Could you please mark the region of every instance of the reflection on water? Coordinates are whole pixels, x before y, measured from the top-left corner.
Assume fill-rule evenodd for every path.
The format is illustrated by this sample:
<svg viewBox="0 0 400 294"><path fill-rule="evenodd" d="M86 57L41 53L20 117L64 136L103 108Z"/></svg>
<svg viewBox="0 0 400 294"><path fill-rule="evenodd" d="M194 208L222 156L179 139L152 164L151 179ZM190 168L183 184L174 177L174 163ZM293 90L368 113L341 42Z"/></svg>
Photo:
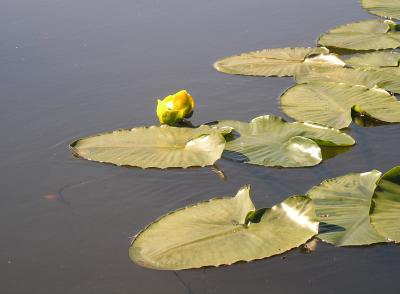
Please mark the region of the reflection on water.
<svg viewBox="0 0 400 294"><path fill-rule="evenodd" d="M374 127L388 125L391 123L381 121L371 116L367 113L365 112L361 112L356 110L356 106L353 106L351 110L351 114L353 122L358 125L364 127Z"/></svg>
<svg viewBox="0 0 400 294"><path fill-rule="evenodd" d="M365 127L374 127L388 125L391 123L384 122L367 115L359 114L352 116L352 118L354 123L360 126Z"/></svg>
<svg viewBox="0 0 400 294"><path fill-rule="evenodd" d="M345 146L341 147L327 146L320 146L323 160L331 159L332 158L344 153L351 151L351 149L354 147L350 146L349 147Z"/></svg>
<svg viewBox="0 0 400 294"><path fill-rule="evenodd" d="M215 171L215 173L222 181L226 181L228 179L226 175L223 171L223 170L220 169L217 164L214 164L211 168L214 173Z"/></svg>
<svg viewBox="0 0 400 294"><path fill-rule="evenodd" d="M303 245L299 248L301 253L308 254L315 252L316 251L318 246L319 240L319 239L315 237Z"/></svg>

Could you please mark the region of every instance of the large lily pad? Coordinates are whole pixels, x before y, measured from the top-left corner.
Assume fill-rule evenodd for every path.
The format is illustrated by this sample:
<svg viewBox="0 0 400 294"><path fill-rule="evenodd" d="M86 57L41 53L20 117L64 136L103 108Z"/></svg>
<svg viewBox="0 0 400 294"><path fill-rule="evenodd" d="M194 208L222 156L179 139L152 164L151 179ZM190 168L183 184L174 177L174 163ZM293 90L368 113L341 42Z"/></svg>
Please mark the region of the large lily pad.
<svg viewBox="0 0 400 294"><path fill-rule="evenodd" d="M371 223L378 232L384 236L390 241L394 241L400 244L400 166L397 166L386 173L380 180L373 196L373 203L370 214Z"/></svg>
<svg viewBox="0 0 400 294"><path fill-rule="evenodd" d="M400 77L391 73L383 71L378 71L370 69L337 68L320 68L307 72L303 72L296 77L297 83L322 82L326 82L345 83L355 85L361 85L370 88L378 87L394 93L400 93Z"/></svg>
<svg viewBox="0 0 400 294"><path fill-rule="evenodd" d="M319 233L318 237L324 241L339 246L347 246L364 245L385 242L385 238L378 233L370 224L369 213L372 195L381 174L378 170L374 170L366 173L353 173L324 181L319 185L312 188L307 194L312 199L319 222Z"/></svg>
<svg viewBox="0 0 400 294"><path fill-rule="evenodd" d="M370 88L362 86L339 83L321 82L311 82L313 83L298 84L287 90L281 97L281 105L283 112L299 121L309 121L333 127L339 129L344 128L349 126L352 120L351 110L354 106L360 112L368 116L383 122L392 123L396 123L400 122L400 103L395 96L393 96L384 90L379 88Z"/></svg>
<svg viewBox="0 0 400 294"><path fill-rule="evenodd" d="M167 126L163 126L141 127L128 130L118 130L81 139L74 142L70 146L74 154L80 157L90 160L118 165L148 168L152 167L159 168L201 166L211 165L220 158L225 145L225 140L218 129L203 125L197 128L182 128Z"/></svg>
<svg viewBox="0 0 400 294"><path fill-rule="evenodd" d="M269 209L263 209L256 211L249 194L249 187L242 187L235 197L216 198L177 210L162 217L150 225L136 236L132 243L129 251L131 259L142 266L156 269L175 270L211 266L228 265L240 261L249 261L279 254L301 245L314 236L318 229L318 223L314 221L314 211L310 198L303 196L293 196Z"/></svg>
<svg viewBox="0 0 400 294"><path fill-rule="evenodd" d="M400 32L397 30L396 23L390 20L365 20L340 26L327 32L318 39L318 44L323 46L330 47L343 48L353 50L374 50L396 48L400 46Z"/></svg>
<svg viewBox="0 0 400 294"><path fill-rule="evenodd" d="M400 56L400 52L388 51L376 51L378 52L373 52L355 55L345 60L347 64L353 67L360 68L373 68L371 69L390 67L399 67Z"/></svg>
<svg viewBox="0 0 400 294"><path fill-rule="evenodd" d="M316 48L285 48L267 49L244 53L240 55L228 57L220 60L214 63L214 68L222 73L258 76L292 76L304 70L308 70L315 67L334 66L338 66L340 67L346 64L335 55L330 54L328 49L322 47Z"/></svg>
<svg viewBox="0 0 400 294"><path fill-rule="evenodd" d="M225 158L257 165L270 166L295 167L312 166L322 162L321 150L319 146L350 146L355 143L354 139L348 135L337 130L319 125L308 123L295 122L290 123L277 116L265 115L253 119L250 123L230 120L222 121L218 123L218 127L232 127L234 130L227 139L223 156Z"/></svg>
<svg viewBox="0 0 400 294"><path fill-rule="evenodd" d="M361 4L364 9L373 14L385 17L400 19L400 0L361 0Z"/></svg>

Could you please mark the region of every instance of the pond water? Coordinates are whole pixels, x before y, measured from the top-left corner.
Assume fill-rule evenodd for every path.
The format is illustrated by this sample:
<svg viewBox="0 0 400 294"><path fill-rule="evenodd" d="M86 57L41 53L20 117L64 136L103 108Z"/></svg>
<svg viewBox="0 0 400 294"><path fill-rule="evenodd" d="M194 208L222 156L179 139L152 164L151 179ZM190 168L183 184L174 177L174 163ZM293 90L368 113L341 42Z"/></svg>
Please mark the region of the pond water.
<svg viewBox="0 0 400 294"><path fill-rule="evenodd" d="M291 78L263 78L232 76L213 71L212 64L216 59L249 50L290 46L313 46L317 37L329 28L348 22L372 17L363 11L356 0L273 0L221 1L147 0L67 0L0 0L0 6L0 172L1 176L0 219L0 287L3 294L44 293L250 293L400 293L400 246L390 245L355 248L337 248L320 242L315 253L306 254L297 249L273 258L225 267L172 272L145 269L131 262L128 256L129 239L139 230L159 216L183 206L216 196L233 195L243 184L252 184L254 202L259 207L270 206L293 194L301 194L324 179L352 172L362 172L374 169L385 171L400 163L400 125L365 128L352 125L349 131L359 143L351 150L312 168L282 169L249 166L225 160L217 162L228 178L224 182L209 168L181 170L146 170L103 165L73 158L68 149L68 143L80 137L117 128L157 124L155 113L156 97L163 97L182 88L188 89L197 101L192 123L198 123L221 119L247 120L265 113L283 115L278 106L279 94L294 83Z"/></svg>

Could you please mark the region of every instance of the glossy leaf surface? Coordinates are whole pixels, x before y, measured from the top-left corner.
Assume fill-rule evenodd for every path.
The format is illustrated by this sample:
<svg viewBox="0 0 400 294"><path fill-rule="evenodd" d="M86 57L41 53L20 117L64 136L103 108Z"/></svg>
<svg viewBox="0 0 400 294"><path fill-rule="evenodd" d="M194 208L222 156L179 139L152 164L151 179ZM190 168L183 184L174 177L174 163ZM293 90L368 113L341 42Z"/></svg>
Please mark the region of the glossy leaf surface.
<svg viewBox="0 0 400 294"><path fill-rule="evenodd" d="M354 85L359 85L371 88L378 87L394 93L400 93L400 76L384 71L378 71L370 69L337 68L324 68L322 69L317 69L299 74L296 78L298 83L321 82L327 82L344 83Z"/></svg>
<svg viewBox="0 0 400 294"><path fill-rule="evenodd" d="M370 214L371 222L374 227L380 234L384 236L390 241L395 241L396 243L400 243L400 166L397 166L384 174L380 180L373 196L373 203Z"/></svg>
<svg viewBox="0 0 400 294"><path fill-rule="evenodd" d="M268 166L298 167L315 165L322 161L321 150L319 146L350 146L355 144L355 140L348 135L337 130L319 125L307 123L296 122L290 123L277 116L266 115L255 118L249 123L245 122L228 120L219 122L218 126L223 127L231 127L235 130L228 136L223 157L226 158L247 163Z"/></svg>
<svg viewBox="0 0 400 294"><path fill-rule="evenodd" d="M387 20L367 20L343 25L328 31L319 38L318 44L322 46L348 49L353 50L374 50L396 48L400 46L400 33L397 29L396 25L393 21Z"/></svg>
<svg viewBox="0 0 400 294"><path fill-rule="evenodd" d="M370 224L369 213L371 203L371 199L381 174L378 170L374 170L366 173L353 173L332 179L326 180L319 185L312 188L307 194L313 201L317 217L319 221L319 233L318 237L324 241L337 246L344 246L367 245L376 243L385 242L385 238L378 233Z"/></svg>
<svg viewBox="0 0 400 294"><path fill-rule="evenodd" d="M344 66L345 63L335 55L329 54L329 50L323 47L315 48L306 48L300 47L298 48L283 48L267 49L245 53L235 56L224 58L214 63L214 68L219 71L230 74L261 76L292 76L304 70L308 70L312 68L329 66L340 67Z"/></svg>
<svg viewBox="0 0 400 294"><path fill-rule="evenodd" d="M363 8L367 10L369 12L376 15L391 18L400 19L400 0L361 0L361 4Z"/></svg>
<svg viewBox="0 0 400 294"><path fill-rule="evenodd" d="M323 82L311 82L313 83L298 84L287 90L281 97L281 106L283 111L291 117L299 121L308 121L318 123L339 129L348 127L352 121L352 115L351 110L354 106L358 106L358 110L363 113L378 120L389 123L396 123L400 122L400 103L395 96L393 96L384 90L379 88L370 88L362 86L339 83Z"/></svg>
<svg viewBox="0 0 400 294"><path fill-rule="evenodd" d="M249 187L242 187L235 197L216 198L177 210L160 218L137 235L133 241L129 252L132 260L143 266L156 269L175 270L211 266L228 265L240 261L249 261L268 257L279 254L301 245L311 238L317 233L318 223L314 221L314 211L310 198L303 196L293 196L269 209L263 209L261 215L255 218L257 222L245 222L249 213L255 210L249 194Z"/></svg>
<svg viewBox="0 0 400 294"><path fill-rule="evenodd" d="M392 51L375 51L377 52L366 53L354 55L349 58L345 60L346 64L347 64L353 67L370 68L377 69L375 68L394 67L398 67L400 59L400 53Z"/></svg>
<svg viewBox="0 0 400 294"><path fill-rule="evenodd" d="M212 165L215 161L219 159L225 146L225 140L220 131L208 126L201 126L197 128L182 128L167 126L163 126L141 127L128 130L118 130L89 137L78 140L71 144L71 148L73 153L78 156L89 160L126 166L133 166L145 168L153 167L158 168L202 166Z"/></svg>

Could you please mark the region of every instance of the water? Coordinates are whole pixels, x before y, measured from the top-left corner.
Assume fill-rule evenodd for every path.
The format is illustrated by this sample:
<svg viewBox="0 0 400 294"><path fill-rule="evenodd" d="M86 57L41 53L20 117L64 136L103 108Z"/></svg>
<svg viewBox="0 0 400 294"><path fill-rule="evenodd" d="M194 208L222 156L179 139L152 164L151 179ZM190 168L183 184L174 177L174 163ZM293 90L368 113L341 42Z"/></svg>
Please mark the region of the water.
<svg viewBox="0 0 400 294"><path fill-rule="evenodd" d="M156 124L155 99L186 87L195 97L197 104L193 122L198 123L221 119L247 120L265 113L282 115L278 103L279 94L294 83L291 79L239 77L215 72L210 65L218 58L249 50L289 46L312 46L320 33L339 24L371 17L360 8L357 0L202 1L106 0L67 1L43 0L0 0L0 168L2 192L0 199L0 293L10 294L81 293L263 293L399 293L400 247L392 245L351 248L335 248L320 242L315 253L305 254L296 249L283 255L247 264L242 263L227 267L174 272L149 270L135 265L128 257L129 238L151 221L168 211L215 196L232 195L244 184L252 184L254 202L259 207L272 205L292 194L301 194L324 179L352 172L364 172L375 168L384 171L400 163L400 124L373 128L351 127L350 131L359 143L352 150L313 168L281 169L256 167L220 160L219 165L228 178L222 182L210 168L166 171L131 169L99 164L73 158L68 151L68 143L80 137L117 128Z"/></svg>

